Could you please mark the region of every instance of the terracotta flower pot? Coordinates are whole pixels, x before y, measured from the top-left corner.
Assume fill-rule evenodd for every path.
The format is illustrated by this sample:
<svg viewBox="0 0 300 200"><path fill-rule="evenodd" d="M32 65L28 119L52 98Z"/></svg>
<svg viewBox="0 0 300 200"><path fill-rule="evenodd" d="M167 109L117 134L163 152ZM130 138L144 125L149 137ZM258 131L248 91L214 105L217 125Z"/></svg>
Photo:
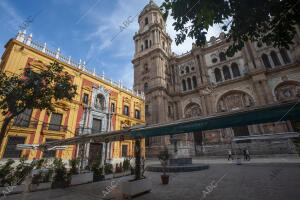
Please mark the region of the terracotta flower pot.
<svg viewBox="0 0 300 200"><path fill-rule="evenodd" d="M163 175L165 174L161 175L162 184L168 184L169 182L169 175Z"/></svg>

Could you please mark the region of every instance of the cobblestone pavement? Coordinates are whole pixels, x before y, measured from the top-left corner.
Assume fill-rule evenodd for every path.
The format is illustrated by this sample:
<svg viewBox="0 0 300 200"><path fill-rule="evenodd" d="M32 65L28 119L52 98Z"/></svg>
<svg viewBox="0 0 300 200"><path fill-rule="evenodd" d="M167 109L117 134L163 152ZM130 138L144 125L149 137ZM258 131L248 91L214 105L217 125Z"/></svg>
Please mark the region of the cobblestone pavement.
<svg viewBox="0 0 300 200"><path fill-rule="evenodd" d="M300 167L299 158L277 158L275 159L265 159L264 162L254 159L249 162L245 162L241 165L226 161L218 164L217 159L210 161L210 169L196 172L176 173L169 173L171 182L167 185L161 185L160 173L146 172L145 175L152 179L153 188L151 192L134 198L136 200L211 200L215 199L230 200L300 200ZM86 200L93 200L110 199L114 200L121 199L120 186L119 182L125 181L133 178L129 176L127 177L71 187L64 189L59 189L5 196L0 199L9 200ZM103 192L107 186L116 185L117 187L113 189L110 193L103 198Z"/></svg>

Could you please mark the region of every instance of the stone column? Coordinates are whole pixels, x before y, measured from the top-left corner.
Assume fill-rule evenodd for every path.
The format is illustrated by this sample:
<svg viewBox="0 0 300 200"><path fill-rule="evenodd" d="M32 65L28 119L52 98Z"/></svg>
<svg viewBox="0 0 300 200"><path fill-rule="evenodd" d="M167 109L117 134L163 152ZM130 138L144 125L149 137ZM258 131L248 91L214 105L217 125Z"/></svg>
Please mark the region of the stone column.
<svg viewBox="0 0 300 200"><path fill-rule="evenodd" d="M266 103L273 103L274 101L271 89L268 84L267 80L263 80L262 83L265 91L266 97L268 102Z"/></svg>

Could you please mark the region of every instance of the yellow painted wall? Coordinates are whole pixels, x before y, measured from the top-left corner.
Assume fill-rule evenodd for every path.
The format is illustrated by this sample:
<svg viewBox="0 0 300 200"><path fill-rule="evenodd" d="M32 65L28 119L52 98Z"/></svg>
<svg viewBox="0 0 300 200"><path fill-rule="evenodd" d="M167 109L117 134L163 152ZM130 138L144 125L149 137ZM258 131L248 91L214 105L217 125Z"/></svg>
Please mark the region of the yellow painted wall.
<svg viewBox="0 0 300 200"><path fill-rule="evenodd" d="M97 85L103 85L108 90L118 95L116 96L111 96L110 102L115 102L115 130L119 130L125 126L131 126L145 123L145 104L144 100L89 74L78 69L44 53L13 39L11 39L6 45L6 50L2 56L2 61L0 65L0 70L8 74L21 74L29 59L32 59L29 66L39 68L52 62L55 61L59 62L70 75L74 77L74 82L78 87L78 95L74 98L72 102L60 101L55 105L56 112L63 114L62 124L64 124L68 111L69 113L67 124L68 128L66 132L42 130L42 126L43 122L49 123L51 114L50 114L44 110L40 112L38 119L38 126L36 128L23 128L12 126L12 122L9 130L4 139L2 147L0 150L0 157L2 158L7 140L7 135L24 136L26 137L25 145L27 144L32 140L31 144L39 144L45 141L46 138L59 139L74 137L75 131L81 116L78 116L80 107L83 105L82 100L83 92L88 93L90 98L92 96L92 92L91 88L83 86L83 80L87 80ZM67 150L63 150L60 157L63 159L68 159L72 158L74 148L71 144ZM21 155L29 154L28 160L29 159L42 156L42 153L36 150L23 150ZM119 148L120 142L114 142L113 158L118 158L122 155ZM130 107L130 117L123 115L123 106L123 102ZM125 144L130 145L129 154L133 155L132 145L133 141L124 141L120 144ZM135 120L134 115L135 109L139 109L141 118ZM32 120L39 111L34 110L31 117ZM1 115L0 120L0 125L2 125L3 118ZM145 144L143 141L142 147L144 150ZM57 151L56 156L59 156L59 151ZM46 121L45 118L49 118Z"/></svg>

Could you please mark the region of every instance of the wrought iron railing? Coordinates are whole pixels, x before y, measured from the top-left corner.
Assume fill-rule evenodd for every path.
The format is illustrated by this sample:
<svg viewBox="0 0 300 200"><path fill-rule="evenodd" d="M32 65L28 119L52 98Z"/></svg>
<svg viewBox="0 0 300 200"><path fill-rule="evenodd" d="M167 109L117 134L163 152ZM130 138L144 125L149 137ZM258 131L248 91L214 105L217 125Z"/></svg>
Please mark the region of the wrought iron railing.
<svg viewBox="0 0 300 200"><path fill-rule="evenodd" d="M63 132L67 132L67 128L69 127L61 125L47 123L43 123L42 130L56 131Z"/></svg>
<svg viewBox="0 0 300 200"><path fill-rule="evenodd" d="M38 124L38 121L35 120L31 121L21 120L17 120L13 122L13 126L17 127L26 128L31 128L36 129Z"/></svg>

